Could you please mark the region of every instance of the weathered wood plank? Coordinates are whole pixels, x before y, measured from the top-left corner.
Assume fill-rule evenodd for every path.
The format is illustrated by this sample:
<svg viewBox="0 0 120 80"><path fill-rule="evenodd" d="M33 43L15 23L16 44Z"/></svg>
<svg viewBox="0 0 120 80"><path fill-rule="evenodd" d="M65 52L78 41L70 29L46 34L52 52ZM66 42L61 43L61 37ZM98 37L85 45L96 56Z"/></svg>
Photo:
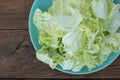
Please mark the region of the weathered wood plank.
<svg viewBox="0 0 120 80"><path fill-rule="evenodd" d="M33 2L33 0L21 0L23 1L19 0L0 0L0 29L28 29L28 18L31 6Z"/></svg>
<svg viewBox="0 0 120 80"><path fill-rule="evenodd" d="M81 76L77 76L66 74L63 73L56 70L52 70L49 66L37 60L35 56L35 50L34 50L30 40L29 37L27 30L8 30L10 31L5 30L4 31L0 31L0 77L3 78L5 77L10 78L18 78L22 77L27 78L39 78L43 77L50 78L83 78L115 78L119 78L120 72L120 62L119 64L120 59L119 57L112 65L111 65L103 70L99 72L93 74Z"/></svg>
<svg viewBox="0 0 120 80"><path fill-rule="evenodd" d="M15 51L14 50L20 43L21 42L24 40L24 44L26 40L27 40L31 41L28 39L28 35L27 30L21 31L22 30L13 31L9 31L5 30L5 31L0 30L0 55L3 55L1 56L0 57L5 57L3 56L10 55L8 54L13 52L11 51ZM31 46L32 45L27 43L26 47L27 46ZM25 47L25 44L24 45Z"/></svg>
<svg viewBox="0 0 120 80"><path fill-rule="evenodd" d="M2 14L9 13L13 13L11 14L18 13L28 13L30 9L31 5L32 4L34 0L9 0L11 1L7 0L0 0L0 13L4 13Z"/></svg>
<svg viewBox="0 0 120 80"><path fill-rule="evenodd" d="M4 30L11 29L9 30L16 29L23 29L21 30L26 29L28 29L28 18L22 17L24 18L10 18L6 19L5 17L5 19L1 19L0 22L1 23L0 26L0 30ZM19 16L20 16L20 15L19 14Z"/></svg>

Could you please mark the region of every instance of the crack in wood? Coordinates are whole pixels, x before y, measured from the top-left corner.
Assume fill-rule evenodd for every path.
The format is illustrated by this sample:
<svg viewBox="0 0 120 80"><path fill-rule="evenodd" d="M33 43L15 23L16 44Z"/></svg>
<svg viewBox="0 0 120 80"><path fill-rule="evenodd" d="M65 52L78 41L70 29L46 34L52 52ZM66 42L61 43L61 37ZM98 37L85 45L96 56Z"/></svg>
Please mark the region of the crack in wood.
<svg viewBox="0 0 120 80"><path fill-rule="evenodd" d="M9 56L13 56L18 49L19 49L21 45L24 41L24 39L20 42L19 42L15 49L11 52Z"/></svg>

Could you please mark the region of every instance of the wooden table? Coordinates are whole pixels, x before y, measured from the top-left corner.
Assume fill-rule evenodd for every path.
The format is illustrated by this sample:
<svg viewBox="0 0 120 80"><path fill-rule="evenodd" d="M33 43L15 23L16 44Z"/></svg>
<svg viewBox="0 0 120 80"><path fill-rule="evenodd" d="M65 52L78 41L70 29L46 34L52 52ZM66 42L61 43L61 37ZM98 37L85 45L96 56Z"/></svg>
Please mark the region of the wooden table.
<svg viewBox="0 0 120 80"><path fill-rule="evenodd" d="M42 78L46 77L47 78L120 78L120 57L118 57L118 59L108 67L96 73L88 75L71 75L60 72L56 70L52 70L49 66L37 60L35 56L35 51L32 45L29 37L28 28L28 18L30 9L33 2L33 0L0 0L0 78Z"/></svg>

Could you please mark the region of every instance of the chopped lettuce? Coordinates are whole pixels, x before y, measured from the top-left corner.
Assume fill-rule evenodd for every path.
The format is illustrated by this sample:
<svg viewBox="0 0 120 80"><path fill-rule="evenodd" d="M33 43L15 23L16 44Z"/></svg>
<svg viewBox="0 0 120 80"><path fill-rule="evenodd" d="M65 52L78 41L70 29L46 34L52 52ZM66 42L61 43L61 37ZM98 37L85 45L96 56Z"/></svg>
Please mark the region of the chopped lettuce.
<svg viewBox="0 0 120 80"><path fill-rule="evenodd" d="M76 29L76 28L80 23L83 19L81 14L80 14L78 9L77 8L75 9L71 6L68 4L70 3L66 4L68 1L66 3L66 0L62 0L58 1L60 0L55 0L55 2L53 2L53 4L49 10L48 12L55 16L59 25L60 25L62 30L66 32L69 32L75 29Z"/></svg>
<svg viewBox="0 0 120 80"><path fill-rule="evenodd" d="M66 52L66 54L68 54L72 56L74 53L79 52L81 48L83 45L82 41L83 42L82 36L83 38L83 35L80 30L77 30L77 29L73 31L68 33L63 37L62 42L64 46L64 48Z"/></svg>
<svg viewBox="0 0 120 80"><path fill-rule="evenodd" d="M112 33L116 33L117 31L120 27L120 11L115 14L117 15L114 15L114 16L111 21L111 22L107 28L108 31ZM120 7L119 6L119 8L120 8Z"/></svg>
<svg viewBox="0 0 120 80"><path fill-rule="evenodd" d="M52 69L56 68L57 65L59 65L65 70L71 70L75 72L80 71L83 67L87 66L89 70L91 70L96 67L102 65L107 59L112 52L116 52L120 51L120 23L120 13L119 8L120 10L120 4L114 4L112 0L64 0L53 0L53 5L49 8L48 12L43 12L39 9L36 9L33 19L33 21L35 25L39 32L39 34L38 38L39 44L43 46L40 50L37 51L36 55L37 59L49 65Z"/></svg>
<svg viewBox="0 0 120 80"><path fill-rule="evenodd" d="M99 18L104 19L106 20L107 16L108 5L107 7L108 3L107 5L107 0L94 0L90 3L92 3L92 7L94 15ZM102 13L102 14L101 15L101 13Z"/></svg>

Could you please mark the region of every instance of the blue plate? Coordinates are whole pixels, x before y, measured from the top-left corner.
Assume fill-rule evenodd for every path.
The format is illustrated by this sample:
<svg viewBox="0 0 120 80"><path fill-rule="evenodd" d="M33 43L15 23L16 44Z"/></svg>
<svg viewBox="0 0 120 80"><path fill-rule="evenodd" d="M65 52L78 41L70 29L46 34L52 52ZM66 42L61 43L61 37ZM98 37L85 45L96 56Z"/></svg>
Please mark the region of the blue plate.
<svg viewBox="0 0 120 80"><path fill-rule="evenodd" d="M52 4L52 0L35 0L31 9L31 10L29 18L29 32L32 43L36 51L40 49L41 47L38 42L38 33L39 33L34 24L33 23L33 16L36 9L39 8L43 11L47 11L48 9ZM119 53L112 53L108 58L102 65L95 68L90 71L89 72L87 67L84 67L81 71L77 72L74 72L70 70L64 70L60 67L62 66L57 66L56 69L65 73L74 74L78 75L87 74L93 73L101 70L108 66L116 59L118 59L116 58L120 55L120 51ZM115 3L120 3L120 0L115 0Z"/></svg>

